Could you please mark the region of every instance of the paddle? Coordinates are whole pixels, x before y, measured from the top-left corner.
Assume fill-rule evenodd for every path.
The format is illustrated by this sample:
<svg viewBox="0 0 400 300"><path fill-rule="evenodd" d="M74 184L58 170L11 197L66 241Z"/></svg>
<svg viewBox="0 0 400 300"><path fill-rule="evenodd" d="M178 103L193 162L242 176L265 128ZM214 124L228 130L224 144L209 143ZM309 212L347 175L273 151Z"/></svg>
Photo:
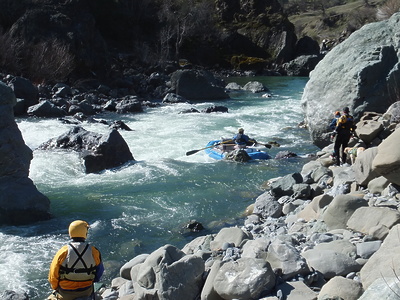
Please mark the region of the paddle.
<svg viewBox="0 0 400 300"><path fill-rule="evenodd" d="M203 150L210 148L212 148L221 144L226 144L224 143L232 142L232 140L228 140L223 142L217 143L215 144L201 149L195 150L193 150L186 152L186 156L189 156Z"/></svg>
<svg viewBox="0 0 400 300"><path fill-rule="evenodd" d="M252 139L251 139L248 141L254 144L252 145L261 145L269 149L273 146L271 144L263 143L258 142Z"/></svg>

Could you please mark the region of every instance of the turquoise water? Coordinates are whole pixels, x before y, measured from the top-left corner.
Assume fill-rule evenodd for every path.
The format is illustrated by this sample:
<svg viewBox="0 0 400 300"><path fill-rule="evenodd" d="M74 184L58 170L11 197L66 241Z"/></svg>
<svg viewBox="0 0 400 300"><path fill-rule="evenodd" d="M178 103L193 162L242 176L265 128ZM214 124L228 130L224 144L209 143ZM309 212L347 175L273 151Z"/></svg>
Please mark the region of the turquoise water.
<svg viewBox="0 0 400 300"><path fill-rule="evenodd" d="M91 225L89 240L101 250L106 269L103 281L108 283L119 274L119 268L127 261L140 253L149 253L167 243L181 247L195 237L182 229L191 220L197 220L207 228L204 234L218 231L222 226L243 225L242 212L263 192L260 187L266 180L301 170L306 158L282 160L271 160L242 164L224 161L214 161L202 151L190 156L184 155L187 151L204 148L209 140L233 136L239 127L243 127L248 135L260 142L276 141L281 144L281 148L273 148L268 152L273 156L279 151L288 150L301 155L314 152L318 149L310 143L308 132L296 126L303 120L300 101L307 78L273 77L247 78L230 78L226 81L236 81L242 85L251 80L262 81L270 90L272 98L264 98L259 94L244 92L231 93L231 100L186 104L166 105L148 109L143 113L131 115L102 115L97 118L110 121L123 120L133 131L120 131L128 144L136 162L115 171L109 171L99 174L84 174L78 154L35 150L30 170L30 176L40 191L50 198L53 219L28 226L16 227L4 226L0 228L0 290L11 290L27 292L31 299L43 299L50 291L47 281L48 267L55 252L68 241L67 228L70 222L76 219L86 219ZM35 149L42 143L67 131L72 127L55 120L17 119L17 123L28 146ZM208 114L202 113L178 114L191 107L201 110L212 105L228 106L229 112ZM83 127L87 130L105 134L109 127L99 123L84 123Z"/></svg>

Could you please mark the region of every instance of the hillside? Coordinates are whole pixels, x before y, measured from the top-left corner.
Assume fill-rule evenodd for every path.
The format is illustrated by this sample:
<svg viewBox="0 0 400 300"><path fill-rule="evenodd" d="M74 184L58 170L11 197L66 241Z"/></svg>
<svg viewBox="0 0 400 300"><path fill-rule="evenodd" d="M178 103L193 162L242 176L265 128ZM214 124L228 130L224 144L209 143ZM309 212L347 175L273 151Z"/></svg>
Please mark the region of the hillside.
<svg viewBox="0 0 400 300"><path fill-rule="evenodd" d="M377 21L378 10L381 9L390 2L395 2L397 1L377 0L370 1L364 0L358 0L354 1L342 1L341 5L328 6L329 1L326 1L324 8L321 4L316 10L307 9L304 11L293 11L290 5L291 1L285 5L286 11L289 15L289 21L295 25L296 34L298 38L308 36L320 43L325 39L331 40L337 42L345 38L353 32L368 23Z"/></svg>

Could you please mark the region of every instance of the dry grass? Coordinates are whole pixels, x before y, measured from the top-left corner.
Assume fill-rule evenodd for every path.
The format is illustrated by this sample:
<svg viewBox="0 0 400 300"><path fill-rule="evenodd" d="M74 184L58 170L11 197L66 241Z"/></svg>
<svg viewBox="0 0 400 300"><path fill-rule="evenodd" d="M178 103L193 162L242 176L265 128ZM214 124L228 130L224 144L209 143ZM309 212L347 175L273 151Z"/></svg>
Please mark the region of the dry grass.
<svg viewBox="0 0 400 300"><path fill-rule="evenodd" d="M338 6L336 6L326 9L323 14L322 10L311 11L298 15L289 16L289 20L296 26L296 33L298 37L308 36L320 42L325 39L337 40L343 32L351 32L362 27L362 25L375 21L376 17L377 7L383 4L387 0L379 0L369 1L370 7L366 7L364 0L357 0Z"/></svg>

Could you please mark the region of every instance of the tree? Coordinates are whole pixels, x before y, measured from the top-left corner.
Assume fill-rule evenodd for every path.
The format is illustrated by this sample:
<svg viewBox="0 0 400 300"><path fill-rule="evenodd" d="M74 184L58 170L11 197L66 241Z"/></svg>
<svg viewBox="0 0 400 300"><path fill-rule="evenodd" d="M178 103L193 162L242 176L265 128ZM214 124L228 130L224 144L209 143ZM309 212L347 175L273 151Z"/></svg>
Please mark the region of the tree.
<svg viewBox="0 0 400 300"><path fill-rule="evenodd" d="M214 9L212 0L166 0L161 2L161 8L159 14L159 18L163 27L161 31L160 38L161 51L163 59L168 59L172 58L176 60L180 59L180 49L185 39L189 37L201 34L207 34L207 32L213 25L213 13ZM174 53L170 53L172 49Z"/></svg>

